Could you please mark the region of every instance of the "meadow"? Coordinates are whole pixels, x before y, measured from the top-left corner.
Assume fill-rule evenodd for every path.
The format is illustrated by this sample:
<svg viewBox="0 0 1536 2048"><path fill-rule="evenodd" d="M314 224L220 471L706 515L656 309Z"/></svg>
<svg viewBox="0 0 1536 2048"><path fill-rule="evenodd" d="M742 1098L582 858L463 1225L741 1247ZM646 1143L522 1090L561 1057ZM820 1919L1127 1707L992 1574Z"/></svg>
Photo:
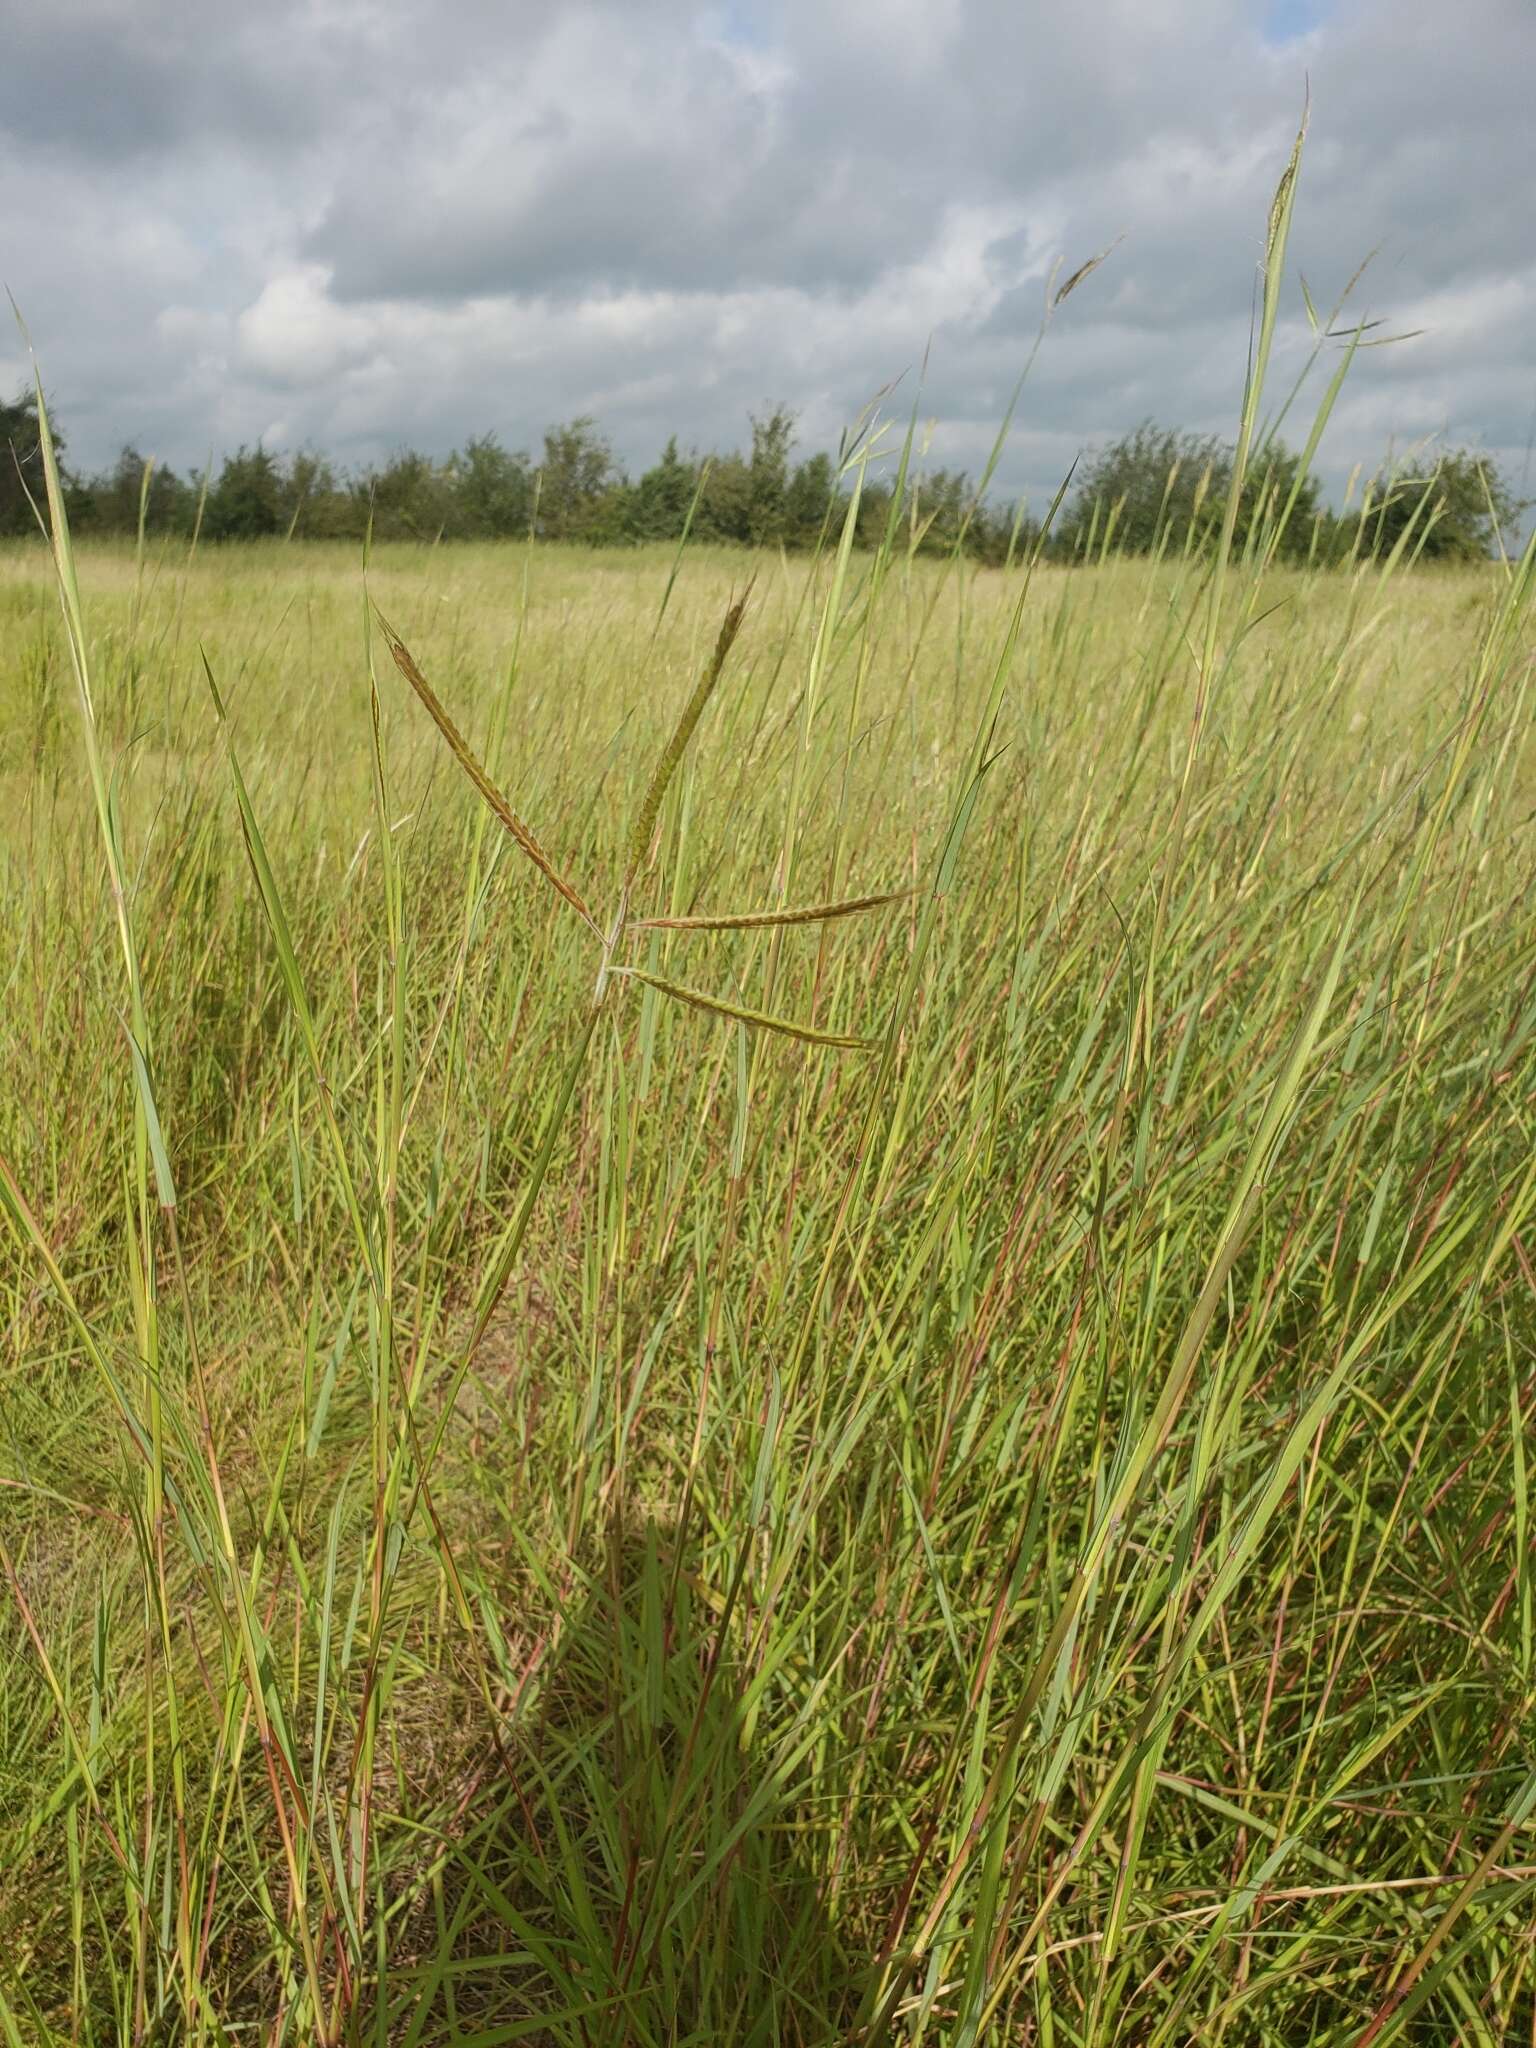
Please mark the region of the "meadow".
<svg viewBox="0 0 1536 2048"><path fill-rule="evenodd" d="M0 1281L0 2034L7 2043L844 2043L1243 2044L1536 2041L1536 1674L1527 1438L1536 1397L1536 1008L1529 558L1468 570L1276 570L1263 550L1074 568L921 558L896 527L874 555L829 540L816 557L468 546L10 549L0 556Z"/></svg>

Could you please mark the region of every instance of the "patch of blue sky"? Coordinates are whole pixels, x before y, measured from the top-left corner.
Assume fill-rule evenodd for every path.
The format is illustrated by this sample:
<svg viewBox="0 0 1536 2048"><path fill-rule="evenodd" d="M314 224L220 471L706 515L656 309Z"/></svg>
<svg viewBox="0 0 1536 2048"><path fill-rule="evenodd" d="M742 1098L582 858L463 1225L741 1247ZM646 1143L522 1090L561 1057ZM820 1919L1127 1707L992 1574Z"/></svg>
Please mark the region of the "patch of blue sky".
<svg viewBox="0 0 1536 2048"><path fill-rule="evenodd" d="M762 0L715 0L702 10L700 21L705 33L721 42L751 49L763 48L770 40L769 9Z"/></svg>
<svg viewBox="0 0 1536 2048"><path fill-rule="evenodd" d="M1262 0L1263 11L1262 32L1266 41L1273 45L1282 46L1301 39L1323 24L1334 11L1335 0Z"/></svg>

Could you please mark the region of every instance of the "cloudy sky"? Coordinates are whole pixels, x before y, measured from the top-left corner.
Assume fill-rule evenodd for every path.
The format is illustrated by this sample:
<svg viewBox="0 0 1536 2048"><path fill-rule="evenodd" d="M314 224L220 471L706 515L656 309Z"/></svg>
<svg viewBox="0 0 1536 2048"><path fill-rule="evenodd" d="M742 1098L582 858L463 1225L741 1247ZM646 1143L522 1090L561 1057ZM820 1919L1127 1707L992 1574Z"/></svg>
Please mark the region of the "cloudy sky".
<svg viewBox="0 0 1536 2048"><path fill-rule="evenodd" d="M26 8L13 0L0 33L0 277L21 305L77 463L106 464L126 439L182 468L242 441L316 445L358 464L408 441L440 453L478 430L533 447L548 421L593 412L631 465L649 460L670 430L703 447L740 444L749 408L783 398L800 411L803 442L827 446L880 386L928 367L921 410L936 420L935 458L978 468L1037 330L1051 274L1124 237L1052 321L1000 480L1047 495L1074 453L1144 418L1228 432L1238 404L1264 214L1310 82L1312 114L1291 253L1322 307L1374 250L1354 310L1423 336L1361 357L1329 443L1330 472L1434 434L1491 450L1536 494L1536 238L1530 225L1536 5L1524 0L894 0L352 0L59 0ZM1282 357L1305 353L1305 306L1292 284ZM21 383L22 349L0 334L0 388Z"/></svg>

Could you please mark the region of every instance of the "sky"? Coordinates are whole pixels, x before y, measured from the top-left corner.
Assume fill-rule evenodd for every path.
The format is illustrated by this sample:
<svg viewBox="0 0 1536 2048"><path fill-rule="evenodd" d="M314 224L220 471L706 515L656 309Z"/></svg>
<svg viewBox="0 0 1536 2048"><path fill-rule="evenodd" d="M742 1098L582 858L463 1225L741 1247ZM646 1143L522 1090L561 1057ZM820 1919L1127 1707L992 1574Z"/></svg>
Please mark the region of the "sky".
<svg viewBox="0 0 1536 2048"><path fill-rule="evenodd" d="M1530 225L1536 3L1525 0L868 0L412 0L60 0L26 9L10 0L0 32L0 278L23 313L76 467L106 466L126 441L182 470L241 443L319 447L355 468L407 443L440 454L481 431L535 451L549 422L591 413L632 469L651 461L670 432L701 449L742 445L750 411L782 400L798 413L803 448L827 447L885 386L888 408L933 421L929 460L979 470L1039 331L1052 281L1112 244L1111 254L1050 317L997 481L1043 505L1075 456L1144 420L1230 435L1240 400L1267 207L1309 93L1310 117L1277 352L1277 393L1313 348L1299 276L1324 314L1368 256L1344 316L1419 335L1358 356L1324 448L1329 480L1435 437L1488 451L1536 496L1536 240ZM28 375L23 345L0 333L0 391Z"/></svg>

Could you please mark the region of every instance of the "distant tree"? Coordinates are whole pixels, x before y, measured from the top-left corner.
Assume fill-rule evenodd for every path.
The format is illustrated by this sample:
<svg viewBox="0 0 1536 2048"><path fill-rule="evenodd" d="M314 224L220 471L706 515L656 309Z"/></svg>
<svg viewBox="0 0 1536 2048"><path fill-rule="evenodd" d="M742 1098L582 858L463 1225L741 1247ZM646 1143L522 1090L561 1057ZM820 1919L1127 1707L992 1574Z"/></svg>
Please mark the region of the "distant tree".
<svg viewBox="0 0 1536 2048"><path fill-rule="evenodd" d="M859 496L854 538L859 547L873 549L881 545L890 524L893 488L878 476L871 476L866 472ZM904 514L910 511L910 500L902 509Z"/></svg>
<svg viewBox="0 0 1536 2048"><path fill-rule="evenodd" d="M1064 551L1076 555L1102 546L1108 533L1113 547L1130 554L1148 554L1162 546L1177 550L1200 522L1208 522L1211 503L1220 501L1230 481L1231 454L1215 436L1201 437L1147 423L1084 459L1060 534Z"/></svg>
<svg viewBox="0 0 1536 2048"><path fill-rule="evenodd" d="M699 538L741 545L751 544L753 531L753 488L750 462L737 453L713 457L703 491L698 519Z"/></svg>
<svg viewBox="0 0 1536 2048"><path fill-rule="evenodd" d="M82 534L96 532L96 501L91 478L81 477L61 466L61 480L66 514L72 533ZM3 450L5 459L10 460L9 450Z"/></svg>
<svg viewBox="0 0 1536 2048"><path fill-rule="evenodd" d="M795 415L780 403L761 415L751 415L752 443L750 460L747 524L749 541L756 546L781 546L786 536L790 468L789 459L795 436Z"/></svg>
<svg viewBox="0 0 1536 2048"><path fill-rule="evenodd" d="M328 459L310 449L298 450L280 467L278 495L279 530L284 536L321 539L359 539L366 529L366 510L338 476Z"/></svg>
<svg viewBox="0 0 1536 2048"><path fill-rule="evenodd" d="M636 541L679 539L698 485L699 464L679 455L676 436L670 438L657 463L639 477L630 496L630 530Z"/></svg>
<svg viewBox="0 0 1536 2048"><path fill-rule="evenodd" d="M1122 554L1148 554L1209 545L1220 532L1232 484L1235 450L1217 437L1189 434L1147 422L1086 460L1061 529L1062 551L1078 557L1106 546ZM1256 451L1250 460L1234 528L1235 547L1274 542L1275 552L1286 559L1306 555L1320 501L1316 479L1301 474L1299 458L1277 441Z"/></svg>
<svg viewBox="0 0 1536 2048"><path fill-rule="evenodd" d="M209 495L203 528L208 538L218 540L245 540L272 536L283 531L282 480L278 462L260 443L252 449L243 445L233 455L225 458L217 481Z"/></svg>
<svg viewBox="0 0 1536 2048"><path fill-rule="evenodd" d="M13 403L0 402L0 535L28 534L37 530L36 515L29 497L41 506L45 490L35 394L24 388ZM63 439L54 423L55 447L62 451Z"/></svg>
<svg viewBox="0 0 1536 2048"><path fill-rule="evenodd" d="M1445 562L1486 560L1499 546L1512 544L1525 505L1489 456L1466 449L1446 449L1433 462L1383 474L1373 482L1360 511L1352 521L1341 522L1340 537L1348 551L1387 555L1407 533L1407 550L1424 559Z"/></svg>
<svg viewBox="0 0 1536 2048"><path fill-rule="evenodd" d="M456 530L471 538L492 539L515 537L527 533L532 506L532 476L527 456L506 451L493 433L469 439L462 450L451 455L446 466L446 480L457 504Z"/></svg>
<svg viewBox="0 0 1536 2048"><path fill-rule="evenodd" d="M92 478L80 487L85 523L98 532L127 536L137 535L142 505L146 534L164 534L183 529L189 522L189 498L196 496L167 466L148 460L135 446L125 445L112 469Z"/></svg>
<svg viewBox="0 0 1536 2048"><path fill-rule="evenodd" d="M593 546L614 546L632 544L637 537L635 530L634 487L623 473L616 470L604 487L592 501L580 529L580 539Z"/></svg>
<svg viewBox="0 0 1536 2048"><path fill-rule="evenodd" d="M374 535L380 539L404 538L430 541L461 537L457 521L458 507L451 477L422 452L412 449L398 449L383 467L366 472L358 487L371 506Z"/></svg>
<svg viewBox="0 0 1536 2048"><path fill-rule="evenodd" d="M113 468L92 478L89 487L93 505L92 523L99 531L116 535L132 534L137 529L146 460L133 444L125 444Z"/></svg>
<svg viewBox="0 0 1536 2048"><path fill-rule="evenodd" d="M1277 558L1294 561L1306 557L1311 549L1315 523L1322 510L1321 486L1311 472L1303 473L1300 455L1276 441L1254 452L1239 502L1234 531L1234 546L1244 550L1252 543L1272 549ZM1213 509L1213 520L1217 525L1225 512L1226 486Z"/></svg>
<svg viewBox="0 0 1536 2048"><path fill-rule="evenodd" d="M938 553L951 551L966 526L966 516L975 498L974 488L965 472L940 468L919 478L912 486L910 509L913 528L919 536L919 546L924 552ZM973 515L967 535L968 539L985 541L988 536L985 522Z"/></svg>
<svg viewBox="0 0 1536 2048"><path fill-rule="evenodd" d="M545 435L538 504L538 530L542 536L554 539L586 539L592 536L596 510L618 475L610 446L589 416L583 416L549 429Z"/></svg>
<svg viewBox="0 0 1536 2048"><path fill-rule="evenodd" d="M837 495L837 481L833 461L827 453L817 453L796 466L786 491L784 512L786 536L789 545L802 548L814 546L820 537Z"/></svg>

